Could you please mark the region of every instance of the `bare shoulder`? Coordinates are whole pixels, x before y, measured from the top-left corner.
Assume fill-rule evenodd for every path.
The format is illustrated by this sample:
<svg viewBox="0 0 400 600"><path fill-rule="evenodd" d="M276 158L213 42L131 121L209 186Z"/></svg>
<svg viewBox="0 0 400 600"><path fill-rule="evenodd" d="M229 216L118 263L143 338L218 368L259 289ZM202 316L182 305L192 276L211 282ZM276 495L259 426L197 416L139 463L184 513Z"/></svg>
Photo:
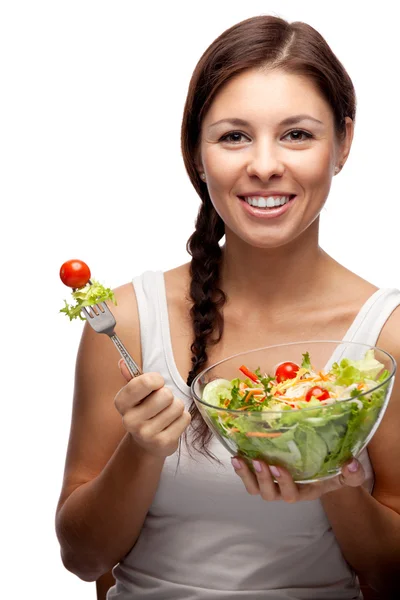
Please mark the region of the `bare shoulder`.
<svg viewBox="0 0 400 600"><path fill-rule="evenodd" d="M164 273L164 278L169 317L171 330L177 327L180 332L186 331L188 327L191 328L189 311L191 306L190 293L190 263L185 263Z"/></svg>
<svg viewBox="0 0 400 600"><path fill-rule="evenodd" d="M178 266L164 273L167 291L170 295L176 297L182 297L187 295L189 287L190 279L190 262Z"/></svg>
<svg viewBox="0 0 400 600"><path fill-rule="evenodd" d="M373 495L379 501L400 513L400 444L399 440L400 422L400 377L397 373L391 397L386 411L377 431L368 446L368 451L375 475L375 484ZM390 353L395 359L399 369L400 361L400 306L398 306L389 317L385 324L377 341L377 346Z"/></svg>
<svg viewBox="0 0 400 600"><path fill-rule="evenodd" d="M340 295L343 295L343 291L345 290L350 302L353 301L357 303L366 299L379 289L376 285L363 278L336 261L332 261L333 265L332 270L332 276L331 281L332 285Z"/></svg>
<svg viewBox="0 0 400 600"><path fill-rule="evenodd" d="M76 358L74 390L71 426L66 458L63 484L57 511L73 489L97 476L107 463L126 433L120 416L114 404L114 399L117 393L126 383L118 367L120 356L115 347L107 335L97 333L85 322ZM135 292L132 284L128 283L114 289L117 305L108 303L117 321L115 331L137 363L142 367L139 319Z"/></svg>

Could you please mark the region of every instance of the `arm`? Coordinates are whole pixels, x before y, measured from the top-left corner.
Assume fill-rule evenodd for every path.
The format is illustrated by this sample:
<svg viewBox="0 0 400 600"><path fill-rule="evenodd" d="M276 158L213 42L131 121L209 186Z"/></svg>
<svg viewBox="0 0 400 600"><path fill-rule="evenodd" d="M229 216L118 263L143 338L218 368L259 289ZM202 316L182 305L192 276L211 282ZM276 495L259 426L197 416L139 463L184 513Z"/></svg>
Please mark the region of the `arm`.
<svg viewBox="0 0 400 600"><path fill-rule="evenodd" d="M345 488L323 495L321 501L345 558L356 571L361 574L371 587L384 594L392 594L400 590L399 568L400 562L400 380L398 373L397 378L388 407L379 427L368 447L368 451L375 475L375 484L372 496L362 487L352 488ZM385 325L377 345L391 353L400 365L400 310L396 309Z"/></svg>
<svg viewBox="0 0 400 600"><path fill-rule="evenodd" d="M73 491L64 502L57 515L57 533L61 547L63 562L66 568L86 581L94 581L102 574L118 563L132 548L139 535L157 487L164 460L146 454L132 442L131 436L127 433L114 454L101 473L92 480L82 484Z"/></svg>
<svg viewBox="0 0 400 600"><path fill-rule="evenodd" d="M372 496L362 487L352 488L348 487L322 496L321 501L344 556L347 561L353 568L374 589L382 593L392 593L400 590L399 574L400 556L400 506L395 510L386 505Z"/></svg>
<svg viewBox="0 0 400 600"><path fill-rule="evenodd" d="M126 383L117 366L119 357L107 336L97 334L86 323L77 356L74 397L71 428L66 460L63 485L56 513L56 531L60 543L62 560L67 569L87 581L93 581L110 569L132 548L139 534L157 487L164 460L149 455L134 443L133 439L123 426L121 417L114 404L115 395ZM132 285L127 285L115 290L118 306L112 309L118 324L117 331L136 360L141 364L140 337L135 294Z"/></svg>
<svg viewBox="0 0 400 600"><path fill-rule="evenodd" d="M106 596L109 589L115 584L115 580L113 576L111 571L103 574L96 582L97 600L106 600Z"/></svg>

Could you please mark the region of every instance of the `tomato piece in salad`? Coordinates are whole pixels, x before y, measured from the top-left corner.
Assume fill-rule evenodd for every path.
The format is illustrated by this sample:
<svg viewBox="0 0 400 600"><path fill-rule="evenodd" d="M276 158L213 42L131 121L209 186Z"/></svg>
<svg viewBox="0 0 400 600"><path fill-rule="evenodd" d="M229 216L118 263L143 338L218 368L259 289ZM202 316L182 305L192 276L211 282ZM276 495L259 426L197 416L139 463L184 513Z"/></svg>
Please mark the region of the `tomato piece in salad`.
<svg viewBox="0 0 400 600"><path fill-rule="evenodd" d="M314 386L308 390L305 397L305 401L309 402L313 397L321 401L330 398L330 395L328 390L319 386Z"/></svg>
<svg viewBox="0 0 400 600"><path fill-rule="evenodd" d="M278 383L282 383L284 381L288 379L294 379L296 376L300 368L296 363L290 362L282 362L277 368L275 372L275 378Z"/></svg>

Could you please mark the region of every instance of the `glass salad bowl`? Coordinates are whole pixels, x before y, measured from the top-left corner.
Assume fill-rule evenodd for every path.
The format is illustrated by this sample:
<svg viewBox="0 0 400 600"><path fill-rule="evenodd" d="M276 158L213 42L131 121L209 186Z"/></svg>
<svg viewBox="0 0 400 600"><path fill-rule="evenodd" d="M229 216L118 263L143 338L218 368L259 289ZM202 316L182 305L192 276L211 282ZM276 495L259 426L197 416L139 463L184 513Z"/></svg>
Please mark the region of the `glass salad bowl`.
<svg viewBox="0 0 400 600"><path fill-rule="evenodd" d="M396 362L390 354L377 347L355 342L324 340L297 342L264 347L231 356L203 370L192 382L191 391L197 407L214 435L233 456L241 456L254 473L251 459L259 459L269 464L285 467L297 483L308 483L336 476L345 462L359 455L369 442L377 429L388 404L394 381Z"/></svg>

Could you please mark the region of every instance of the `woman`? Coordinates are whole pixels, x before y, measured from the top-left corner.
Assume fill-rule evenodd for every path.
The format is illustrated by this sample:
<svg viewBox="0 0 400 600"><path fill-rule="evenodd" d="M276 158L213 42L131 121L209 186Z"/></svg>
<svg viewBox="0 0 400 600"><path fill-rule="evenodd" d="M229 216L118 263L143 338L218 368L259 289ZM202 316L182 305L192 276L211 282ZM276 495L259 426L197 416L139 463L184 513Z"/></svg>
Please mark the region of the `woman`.
<svg viewBox="0 0 400 600"><path fill-rule="evenodd" d="M113 568L117 583L108 593L107 599L195 600L200 599L362 599L356 572L387 597L394 592L400 555L400 392L397 384L385 416L367 451L343 467L341 475L326 481L298 486L284 469L260 463L256 476L238 459L231 461L227 451L211 436L190 398L190 385L197 372L229 355L262 346L307 339L350 339L378 345L400 358L400 292L394 289L380 290L339 264L318 246L319 216L329 192L333 176L343 168L351 148L355 117L355 94L351 80L322 37L311 27L267 15L246 20L225 31L204 53L192 76L183 117L182 146L186 170L202 201L195 230L187 245L193 260L168 272L146 272L116 290L118 306L115 310L119 334L146 374L131 380L124 364L119 362L124 381L115 366L115 352L108 340L85 327L78 354L73 415L63 488L57 510L57 529L64 566L88 582ZM261 206L271 196L280 207ZM178 445L182 435L187 444Z"/></svg>

